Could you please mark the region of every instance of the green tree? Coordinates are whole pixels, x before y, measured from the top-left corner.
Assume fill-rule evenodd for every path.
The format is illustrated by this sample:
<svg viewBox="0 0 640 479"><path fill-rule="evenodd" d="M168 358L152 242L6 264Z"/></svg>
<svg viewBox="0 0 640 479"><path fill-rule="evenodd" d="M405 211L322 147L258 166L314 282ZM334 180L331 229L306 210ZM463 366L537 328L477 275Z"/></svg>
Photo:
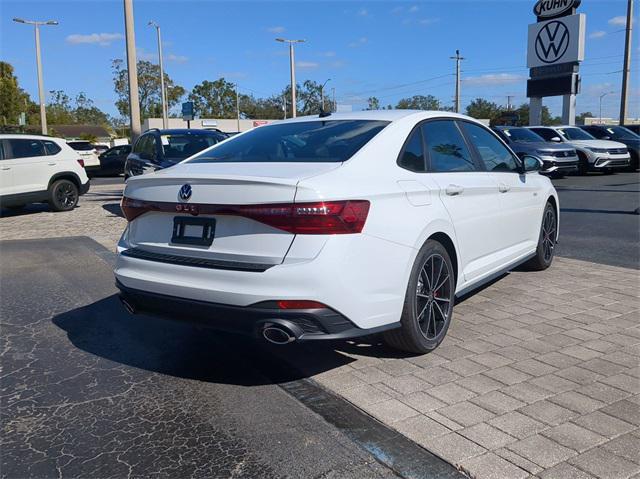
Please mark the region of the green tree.
<svg viewBox="0 0 640 479"><path fill-rule="evenodd" d="M39 124L39 113L38 106L31 100L29 96L23 89L19 87L18 79L14 74L14 70L11 64L0 61L0 124L5 125L13 125L18 124L18 119L21 113L27 113L27 124Z"/></svg>
<svg viewBox="0 0 640 479"><path fill-rule="evenodd" d="M109 125L113 122L108 115L95 106L93 100L89 99L84 92L80 92L75 99L75 107L74 112L75 122L79 124L94 125L98 125L102 126Z"/></svg>
<svg viewBox="0 0 640 479"><path fill-rule="evenodd" d="M490 119L492 124L502 115L502 108L497 104L481 98L476 98L467 106L466 111L467 115L477 119Z"/></svg>
<svg viewBox="0 0 640 479"><path fill-rule="evenodd" d="M409 98L400 99L395 108L399 109L432 110L441 110L442 107L440 102L437 98L432 95L416 95Z"/></svg>
<svg viewBox="0 0 640 479"><path fill-rule="evenodd" d="M194 87L188 97L189 101L193 102L194 106L194 111L202 118L236 118L236 92L235 85L221 77L214 81L210 81L206 80Z"/></svg>
<svg viewBox="0 0 640 479"><path fill-rule="evenodd" d="M139 97L141 118L162 117L162 110L160 84L160 71L159 66L147 61L138 61L137 65ZM112 65L114 88L117 95L116 106L120 114L124 117L129 117L128 72L122 60L113 60ZM182 86L178 85L165 73L164 78L168 109L174 108L186 92Z"/></svg>
<svg viewBox="0 0 640 479"><path fill-rule="evenodd" d="M53 90L49 92L50 100L46 106L47 122L52 125L59 124L72 124L76 123L73 113L73 107L71 103L71 99L63 90Z"/></svg>
<svg viewBox="0 0 640 479"><path fill-rule="evenodd" d="M576 123L579 125L584 125L585 123L585 118L594 118L598 117L591 112L584 112L577 115L576 119Z"/></svg>
<svg viewBox="0 0 640 479"><path fill-rule="evenodd" d="M378 98L376 97L369 97L367 101L368 105L366 110L379 110L380 108L380 103Z"/></svg>
<svg viewBox="0 0 640 479"><path fill-rule="evenodd" d="M46 107L47 117L48 123L52 125L78 124L108 126L111 122L109 116L96 107L91 99L87 97L86 93L80 92L73 100L62 90L50 91L50 100Z"/></svg>
<svg viewBox="0 0 640 479"><path fill-rule="evenodd" d="M552 116L547 106L543 106L542 111L542 125L548 126L551 125L558 125L562 123L561 117L552 117ZM519 119L518 123L521 125L529 125L529 103L524 103L516 110L515 110L518 115Z"/></svg>

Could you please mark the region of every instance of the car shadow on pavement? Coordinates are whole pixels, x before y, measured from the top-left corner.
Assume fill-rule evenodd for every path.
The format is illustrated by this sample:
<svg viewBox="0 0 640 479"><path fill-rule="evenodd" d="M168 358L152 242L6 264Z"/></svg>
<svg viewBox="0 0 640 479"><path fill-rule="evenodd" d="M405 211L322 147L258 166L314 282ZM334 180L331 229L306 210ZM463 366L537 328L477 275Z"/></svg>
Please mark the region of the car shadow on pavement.
<svg viewBox="0 0 640 479"><path fill-rule="evenodd" d="M0 208L0 218L6 217L10 217L23 216L46 212L53 212L47 203L33 203L20 208Z"/></svg>
<svg viewBox="0 0 640 479"><path fill-rule="evenodd" d="M119 203L107 203L102 205L102 208L108 212L115 216L120 216L118 217L124 218L124 215L121 208Z"/></svg>
<svg viewBox="0 0 640 479"><path fill-rule="evenodd" d="M310 345L296 344L283 348L247 337L196 327L190 324L138 315L131 315L124 310L115 294L90 304L55 316L52 320L55 325L65 331L69 339L74 346L94 355L119 363L157 373L201 381L248 386L288 382L312 376L350 363L355 360L336 351L327 343Z"/></svg>

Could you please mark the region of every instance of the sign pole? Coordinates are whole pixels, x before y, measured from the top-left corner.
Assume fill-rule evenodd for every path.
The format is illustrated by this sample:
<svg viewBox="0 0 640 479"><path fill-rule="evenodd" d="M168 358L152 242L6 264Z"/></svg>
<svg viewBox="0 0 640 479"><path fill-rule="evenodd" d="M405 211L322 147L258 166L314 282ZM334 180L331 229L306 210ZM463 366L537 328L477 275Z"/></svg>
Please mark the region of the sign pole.
<svg viewBox="0 0 640 479"><path fill-rule="evenodd" d="M542 125L542 110L543 104L542 97L532 97L530 99L529 122L529 126L538 126Z"/></svg>
<svg viewBox="0 0 640 479"><path fill-rule="evenodd" d="M562 118L563 124L573 126L577 122L575 121L576 115L576 94L569 94L567 95L563 95L563 113Z"/></svg>

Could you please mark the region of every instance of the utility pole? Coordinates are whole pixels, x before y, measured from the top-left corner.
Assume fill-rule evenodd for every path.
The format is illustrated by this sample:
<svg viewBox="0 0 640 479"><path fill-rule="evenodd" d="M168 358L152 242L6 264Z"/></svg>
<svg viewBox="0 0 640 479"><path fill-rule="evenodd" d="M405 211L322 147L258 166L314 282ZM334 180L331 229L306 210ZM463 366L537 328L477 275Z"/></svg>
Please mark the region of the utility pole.
<svg viewBox="0 0 640 479"><path fill-rule="evenodd" d="M335 87L332 87L332 112L336 112L337 108L336 101L336 91Z"/></svg>
<svg viewBox="0 0 640 479"><path fill-rule="evenodd" d="M283 102L283 109L284 119L287 119L287 108L286 95L283 94L282 98Z"/></svg>
<svg viewBox="0 0 640 479"><path fill-rule="evenodd" d="M456 78L455 101L455 109L456 113L461 113L461 103L460 99L461 95L461 87L460 68L460 64L462 60L466 59L460 56L460 51L456 50L456 57L450 57L450 59L456 60Z"/></svg>
<svg viewBox="0 0 640 479"><path fill-rule="evenodd" d="M240 131L240 106L239 99L238 86L236 83L235 87L236 99L236 103L237 123L237 128L238 134Z"/></svg>
<svg viewBox="0 0 640 479"><path fill-rule="evenodd" d="M41 131L43 135L48 135L46 115L45 96L43 80L41 56L40 35L40 25L58 25L58 21L53 20L45 21L37 21L25 20L21 18L14 18L13 21L18 23L34 25L35 35L36 60L37 66L37 75L40 107L41 127Z"/></svg>
<svg viewBox="0 0 640 479"><path fill-rule="evenodd" d="M275 40L282 43L289 43L290 65L291 87L292 109L292 116L294 119L297 115L296 98L296 87L295 72L294 43L303 43L306 41L304 39L290 40L282 38L276 38Z"/></svg>
<svg viewBox="0 0 640 479"><path fill-rule="evenodd" d="M324 97L324 89L326 85L331 79L329 78L322 84L320 88L321 102L321 111L325 112L324 111L325 102Z"/></svg>
<svg viewBox="0 0 640 479"><path fill-rule="evenodd" d="M508 95L507 98L507 110L510 111L512 110L512 106L511 99L515 97L512 95Z"/></svg>
<svg viewBox="0 0 640 479"><path fill-rule="evenodd" d="M634 0L628 0L625 45L625 53L622 83L620 114L619 124L622 125L626 122L628 92L630 80L631 60L632 34L633 12Z"/></svg>
<svg viewBox="0 0 640 479"><path fill-rule="evenodd" d="M157 35L158 51L159 61L160 77L161 95L162 109L163 129L168 129L168 109L166 96L166 92L164 80L163 55L162 50L162 46L160 26L154 21L149 21L148 25L156 28Z"/></svg>
<svg viewBox="0 0 640 479"><path fill-rule="evenodd" d="M140 110L137 73L137 66L133 11L133 0L124 0L125 31L126 37L127 65L128 74L130 121L131 144L140 136L141 132Z"/></svg>
<svg viewBox="0 0 640 479"><path fill-rule="evenodd" d="M601 94L599 97L599 124L601 124L603 123L602 118L602 106L603 98L610 94L615 93L612 91L608 92L606 92Z"/></svg>

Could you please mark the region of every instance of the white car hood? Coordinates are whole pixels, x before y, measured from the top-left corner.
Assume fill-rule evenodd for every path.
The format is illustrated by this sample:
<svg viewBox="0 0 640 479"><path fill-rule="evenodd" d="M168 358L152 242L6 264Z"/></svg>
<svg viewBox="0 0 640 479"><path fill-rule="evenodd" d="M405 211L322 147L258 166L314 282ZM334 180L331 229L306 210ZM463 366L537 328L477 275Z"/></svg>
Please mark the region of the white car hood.
<svg viewBox="0 0 640 479"><path fill-rule="evenodd" d="M606 149L611 149L626 148L626 145L618 142L607 140L597 140L569 140L568 143L573 144L577 146Z"/></svg>

